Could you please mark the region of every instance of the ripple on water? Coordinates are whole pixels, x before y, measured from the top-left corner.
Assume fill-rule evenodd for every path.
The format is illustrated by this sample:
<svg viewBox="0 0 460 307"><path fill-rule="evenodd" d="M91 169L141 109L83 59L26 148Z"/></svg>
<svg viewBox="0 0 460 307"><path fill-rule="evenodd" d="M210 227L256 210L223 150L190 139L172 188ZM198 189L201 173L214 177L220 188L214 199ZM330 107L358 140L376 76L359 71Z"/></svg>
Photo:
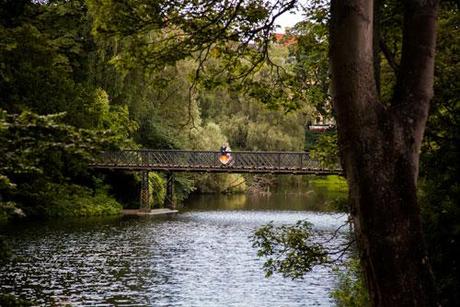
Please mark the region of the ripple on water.
<svg viewBox="0 0 460 307"><path fill-rule="evenodd" d="M32 227L13 235L14 251L18 257L16 261L0 269L0 286L3 293L14 293L22 297L35 300L39 305L48 305L52 302L63 304L111 306L115 305L132 306L329 306L334 304L328 296L335 283L334 275L328 267L317 267L302 280L294 281L277 276L266 279L261 269L262 261L256 257L256 251L251 245L249 237L258 226L272 221L276 224L290 224L302 219L308 219L320 233L331 233L345 221L345 215L282 211L192 211L169 218L151 219L121 219L105 223L71 225L45 228L40 232ZM344 240L342 236L331 244L338 244Z"/></svg>

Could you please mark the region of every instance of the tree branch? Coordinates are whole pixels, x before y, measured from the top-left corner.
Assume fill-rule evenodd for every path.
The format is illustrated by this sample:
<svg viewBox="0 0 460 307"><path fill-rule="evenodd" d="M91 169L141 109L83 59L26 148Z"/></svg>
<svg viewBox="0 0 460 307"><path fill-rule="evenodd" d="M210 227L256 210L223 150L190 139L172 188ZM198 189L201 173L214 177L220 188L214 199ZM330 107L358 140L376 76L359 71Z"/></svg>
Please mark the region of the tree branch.
<svg viewBox="0 0 460 307"><path fill-rule="evenodd" d="M379 42L380 48L386 59L388 63L395 73L397 76L399 69L399 65L396 61L396 57L395 56L390 50L383 39L382 40L381 38Z"/></svg>
<svg viewBox="0 0 460 307"><path fill-rule="evenodd" d="M436 22L438 2L437 0L426 1L410 0L405 1L402 52L400 68L392 104L394 106L399 106L403 105L407 115L413 118L417 116L427 117L428 105L433 95L433 87L434 63L436 32Z"/></svg>

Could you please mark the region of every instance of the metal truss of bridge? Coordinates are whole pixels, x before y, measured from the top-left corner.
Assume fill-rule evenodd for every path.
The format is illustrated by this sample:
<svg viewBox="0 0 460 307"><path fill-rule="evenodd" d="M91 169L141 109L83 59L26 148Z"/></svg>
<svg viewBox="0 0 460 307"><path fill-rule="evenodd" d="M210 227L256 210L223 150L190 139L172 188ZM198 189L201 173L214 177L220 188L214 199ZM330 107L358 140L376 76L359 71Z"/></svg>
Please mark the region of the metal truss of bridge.
<svg viewBox="0 0 460 307"><path fill-rule="evenodd" d="M174 172L180 172L259 173L284 174L294 174L301 175L306 174L321 175L342 174L342 170L338 164L332 167L323 167L319 161L311 159L309 152L259 152L237 151L230 153L231 159L228 164L223 164L219 159L221 153L217 151L195 151L173 150L121 150L123 151L105 152L90 166L94 168L105 169L118 169L142 172L141 188L140 195L141 209L150 208L149 190L150 186L148 172L153 171L161 171L167 173L167 194L165 202L167 207L174 208L173 194L174 180Z"/></svg>
<svg viewBox="0 0 460 307"><path fill-rule="evenodd" d="M338 164L331 168L323 167L318 161L311 159L308 152L247 152L239 151L231 152L232 161L226 165L222 164L219 160L220 152L212 151L193 151L171 150L125 150L114 152L106 152L102 153L98 160L90 166L97 168L120 169L139 171L156 171L179 172L217 172L240 173L262 173L285 174L313 174L318 175L341 174L342 171Z"/></svg>

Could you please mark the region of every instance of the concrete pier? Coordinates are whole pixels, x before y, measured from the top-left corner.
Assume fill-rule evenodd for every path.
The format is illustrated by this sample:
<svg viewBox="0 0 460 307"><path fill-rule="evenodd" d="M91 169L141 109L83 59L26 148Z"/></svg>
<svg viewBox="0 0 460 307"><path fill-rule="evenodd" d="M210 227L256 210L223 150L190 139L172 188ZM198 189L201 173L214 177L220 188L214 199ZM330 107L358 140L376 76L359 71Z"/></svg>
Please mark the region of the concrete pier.
<svg viewBox="0 0 460 307"><path fill-rule="evenodd" d="M166 208L163 208L159 209L144 210L138 209L124 209L123 211L123 215L136 216L144 216L163 215L174 214L178 213L178 210L173 210Z"/></svg>

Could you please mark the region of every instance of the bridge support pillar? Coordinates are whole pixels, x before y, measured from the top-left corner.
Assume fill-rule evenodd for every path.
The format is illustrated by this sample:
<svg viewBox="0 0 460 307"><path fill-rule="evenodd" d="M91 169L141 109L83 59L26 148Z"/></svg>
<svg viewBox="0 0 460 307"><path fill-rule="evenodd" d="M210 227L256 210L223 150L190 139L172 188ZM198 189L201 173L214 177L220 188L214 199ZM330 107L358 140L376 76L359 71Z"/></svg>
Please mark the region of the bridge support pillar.
<svg viewBox="0 0 460 307"><path fill-rule="evenodd" d="M140 200L140 210L143 211L149 211L150 209L150 191L149 186L150 188L149 179L149 172L147 171L142 171L141 176Z"/></svg>
<svg viewBox="0 0 460 307"><path fill-rule="evenodd" d="M175 209L174 194L174 184L175 178L174 173L170 172L169 171L166 175L167 177L166 188L165 207L171 209Z"/></svg>

